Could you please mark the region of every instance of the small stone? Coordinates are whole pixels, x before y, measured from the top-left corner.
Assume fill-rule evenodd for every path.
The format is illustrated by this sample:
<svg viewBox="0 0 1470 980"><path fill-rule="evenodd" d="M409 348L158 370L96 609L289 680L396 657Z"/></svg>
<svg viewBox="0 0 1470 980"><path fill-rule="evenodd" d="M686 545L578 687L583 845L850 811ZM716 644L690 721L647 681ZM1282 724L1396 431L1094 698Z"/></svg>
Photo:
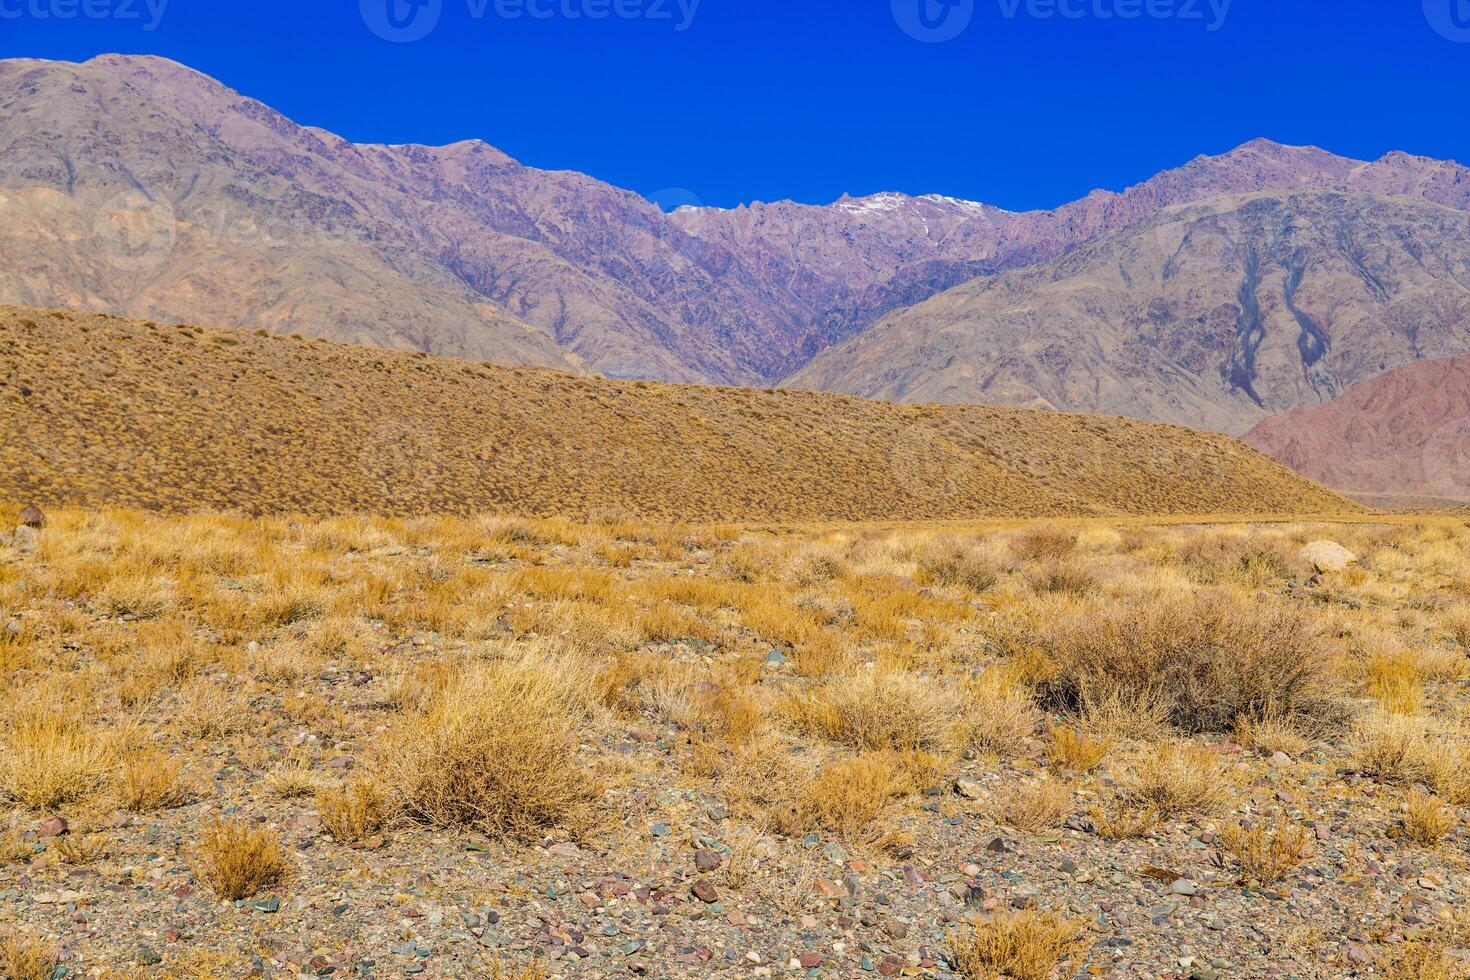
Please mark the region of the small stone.
<svg viewBox="0 0 1470 980"><path fill-rule="evenodd" d="M42 511L32 503L26 506L20 513L18 519L18 525L38 530L44 527L45 517Z"/></svg>
<svg viewBox="0 0 1470 980"><path fill-rule="evenodd" d="M696 870L702 873L708 873L718 869L723 864L723 858L718 852L707 849L700 849L695 852L694 859Z"/></svg>
<svg viewBox="0 0 1470 980"><path fill-rule="evenodd" d="M801 967L807 969L813 969L820 965L822 961L822 953L813 951L801 952L797 958Z"/></svg>
<svg viewBox="0 0 1470 980"><path fill-rule="evenodd" d="M816 878L813 886L824 899L835 900L846 897L847 893L845 888L837 882L826 878Z"/></svg>
<svg viewBox="0 0 1470 980"><path fill-rule="evenodd" d="M69 823L61 816L52 816L41 821L37 828L37 832L41 838L53 838L63 836L69 833Z"/></svg>
<svg viewBox="0 0 1470 980"><path fill-rule="evenodd" d="M1294 761L1286 752L1276 751L1270 758L1270 762L1274 765L1282 767L1291 766Z"/></svg>
<svg viewBox="0 0 1470 980"><path fill-rule="evenodd" d="M162 961L162 957L158 952L147 946L143 946L138 949L135 959L140 965L151 966L160 964Z"/></svg>
<svg viewBox="0 0 1470 980"><path fill-rule="evenodd" d="M778 650L773 650L766 655L766 661L769 665L776 666L783 666L788 663L789 659L786 654Z"/></svg>
<svg viewBox="0 0 1470 980"><path fill-rule="evenodd" d="M1185 896L1193 896L1199 894L1199 889L1197 883L1189 879L1180 879L1173 882L1167 890L1169 894Z"/></svg>
<svg viewBox="0 0 1470 980"><path fill-rule="evenodd" d="M984 786L978 781L968 777L959 777L955 783L955 791L960 795L968 799L978 799L985 795Z"/></svg>
<svg viewBox="0 0 1470 980"><path fill-rule="evenodd" d="M697 879L691 886L690 890L694 897L707 904L712 904L718 901L718 892L715 886L706 879Z"/></svg>

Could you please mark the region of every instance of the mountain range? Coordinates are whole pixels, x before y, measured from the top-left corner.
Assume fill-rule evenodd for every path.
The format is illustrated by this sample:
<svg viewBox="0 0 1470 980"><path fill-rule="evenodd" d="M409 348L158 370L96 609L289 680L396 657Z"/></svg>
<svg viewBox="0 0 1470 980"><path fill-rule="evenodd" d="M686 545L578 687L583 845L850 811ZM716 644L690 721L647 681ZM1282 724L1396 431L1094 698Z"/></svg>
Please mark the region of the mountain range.
<svg viewBox="0 0 1470 980"><path fill-rule="evenodd" d="M0 302L254 329L509 364L549 366L618 378L823 389L903 401L978 402L1129 415L1242 434L1274 413L1330 401L1357 383L1404 364L1470 352L1470 171L1456 163L1393 152L1372 163L1261 140L1163 172L1121 192L1100 190L1054 209L1016 213L955 197L885 193L816 205L782 202L664 212L640 196L576 172L533 169L476 139L441 147L359 144L294 121L202 74L163 58L109 55L78 63L0 60Z"/></svg>

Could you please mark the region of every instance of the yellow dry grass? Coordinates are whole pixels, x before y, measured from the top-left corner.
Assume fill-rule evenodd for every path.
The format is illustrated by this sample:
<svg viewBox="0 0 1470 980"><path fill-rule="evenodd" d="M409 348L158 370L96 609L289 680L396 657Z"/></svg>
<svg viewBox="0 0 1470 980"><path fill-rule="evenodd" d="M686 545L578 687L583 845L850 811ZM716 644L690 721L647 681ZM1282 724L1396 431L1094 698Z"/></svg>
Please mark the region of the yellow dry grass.
<svg viewBox="0 0 1470 980"><path fill-rule="evenodd" d="M971 932L950 936L950 954L959 972L971 980L1051 980L1061 963L1079 960L1090 945L1086 942L1087 923L1054 912L1030 909L1018 912L997 914L991 921L978 925Z"/></svg>
<svg viewBox="0 0 1470 980"><path fill-rule="evenodd" d="M0 497L34 499L43 505L138 506L171 510L236 509L251 513L374 514L515 513L597 520L613 514L654 521L778 521L959 519L996 516L1358 513L1360 506L1310 483L1232 438L1143 422L969 406L899 406L822 393L681 386L590 378L547 370L509 368L289 337L168 325L87 314L0 307ZM114 612L158 616L177 600L177 590L157 569L137 568L111 576L97 595ZM278 624L310 611L295 604L293 584L281 583L250 606L259 621ZM986 584L978 568L934 570L971 589ZM1037 541L1028 553L1056 553L1058 545ZM510 527L502 543L519 546Z"/></svg>
<svg viewBox="0 0 1470 980"><path fill-rule="evenodd" d="M797 875L842 878L805 839L814 833L888 875L907 863L944 873L970 858L948 844L949 827L1018 828L1051 846L1090 849L1079 876L1106 864L1186 869L1188 837L1217 831L1225 877L1292 885L1302 824L1329 822L1345 877L1365 836L1372 848L1421 846L1414 861L1439 868L1456 858L1470 789L1470 711L1455 667L1470 531L1458 524L1186 526L1095 522L1043 528L968 526L703 527L492 518L286 518L53 509L34 553L0 538L0 681L16 696L0 704L0 875L120 877L144 845L132 835L156 824L199 846L184 857L220 895L295 889L279 874L327 855L351 881L394 854L488 833L507 856L550 838L608 851L609 867L651 852L645 826L701 826L707 799L725 805L730 883L786 914L809 914ZM1290 563L1301 543L1331 536L1363 555L1362 576L1313 583ZM1095 584L1085 597L1036 589L1035 570L1056 561L1075 566ZM129 577L163 587L168 601L151 612L100 589ZM37 838L32 829L54 813L73 825L64 841ZM1413 669L1414 714L1386 692ZM968 970L1022 971L976 952ZM1056 830L1088 813L1098 838ZM1009 941L1000 929L984 942L1001 959ZM1336 877L1313 881L1350 907ZM198 825L232 805L238 822ZM994 789L976 802L962 776ZM19 509L0 504L0 530Z"/></svg>
<svg viewBox="0 0 1470 980"><path fill-rule="evenodd" d="M1309 836L1305 830L1282 819L1269 830L1259 826L1248 828L1239 824L1226 827L1221 836L1221 849L1232 858L1240 869L1242 881L1266 885L1276 884L1304 862L1310 854Z"/></svg>
<svg viewBox="0 0 1470 980"><path fill-rule="evenodd" d="M288 874L289 862L278 835L268 829L253 827L243 821L234 819L217 819L209 822L200 831L198 847L198 874L221 899L234 900L250 898L265 888L283 880Z"/></svg>
<svg viewBox="0 0 1470 980"><path fill-rule="evenodd" d="M595 776L579 757L578 745L595 711L594 679L589 670L570 661L528 657L485 666L451 684L421 712L404 720L387 738L379 754L378 767L393 805L407 816L440 827L466 826L491 834L528 842L552 827L569 825L599 792Z"/></svg>

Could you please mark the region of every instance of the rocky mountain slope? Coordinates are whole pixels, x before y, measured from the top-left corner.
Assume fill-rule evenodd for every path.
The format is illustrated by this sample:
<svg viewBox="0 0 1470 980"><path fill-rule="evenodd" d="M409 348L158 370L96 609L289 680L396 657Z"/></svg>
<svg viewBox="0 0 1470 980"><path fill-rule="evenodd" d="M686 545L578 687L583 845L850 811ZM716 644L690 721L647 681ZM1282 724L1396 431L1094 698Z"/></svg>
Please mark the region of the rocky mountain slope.
<svg viewBox="0 0 1470 980"><path fill-rule="evenodd" d="M1245 435L1244 440L1315 480L1346 490L1387 494L1419 494L1470 500L1470 355L1410 364L1358 384L1327 404L1300 408L1267 418Z"/></svg>
<svg viewBox="0 0 1470 980"><path fill-rule="evenodd" d="M933 196L916 198L895 194L841 200L830 206L758 203L734 209L684 208L672 218L689 232L727 247L771 281L780 282L816 313L799 355L807 358L865 328L890 310L906 306L979 275L989 275L1058 257L1097 237L1148 220L1165 208L1217 198L1269 191L1334 190L1410 197L1460 210L1470 209L1470 170L1458 164L1394 152L1373 163L1348 159L1314 147L1290 147L1259 138L1220 156L1202 156L1120 192L1100 190L1055 209L1013 213L977 203Z"/></svg>
<svg viewBox="0 0 1470 980"><path fill-rule="evenodd" d="M633 517L678 521L817 521L1102 514L1323 513L1358 509L1234 439L1139 421L966 406L925 408L878 403L833 394L683 386L598 379L541 369L510 368L247 332L171 326L94 315L9 308L0 314L0 499L174 509L223 508L257 512L482 513Z"/></svg>
<svg viewBox="0 0 1470 980"><path fill-rule="evenodd" d="M772 339L797 332L790 304L761 292L731 255L682 233L645 199L580 174L533 170L478 141L439 147L354 145L324 131L305 128L191 70L161 59L106 56L80 65L29 61L0 62L0 270L0 299L268 329L511 362L577 364L602 373L684 379L752 380L770 365Z"/></svg>
<svg viewBox="0 0 1470 980"><path fill-rule="evenodd" d="M790 380L792 385L907 401L980 402L1131 415L1238 433L1274 412L1329 400L1360 380L1405 363L1470 351L1470 214L1413 198L1315 190L1230 197L1168 210L1077 249L1063 258L964 284L911 308L895 312L853 340L822 353Z"/></svg>
<svg viewBox="0 0 1470 980"><path fill-rule="evenodd" d="M16 59L0 66L0 301L270 330L511 363L568 366L617 377L770 385L887 314L974 278L1057 257L1103 234L1148 220L1163 207L1229 194L1304 188L1402 194L1456 208L1470 207L1470 180L1459 165L1395 154L1371 164L1259 140L1219 157L1202 157L1121 193L1099 192L1055 210L1012 214L973 201L885 194L816 206L776 203L729 210L685 209L668 216L637 195L573 172L527 168L485 143L470 141L445 147L356 145L322 130L303 126L197 72L157 57L105 56L80 64Z"/></svg>

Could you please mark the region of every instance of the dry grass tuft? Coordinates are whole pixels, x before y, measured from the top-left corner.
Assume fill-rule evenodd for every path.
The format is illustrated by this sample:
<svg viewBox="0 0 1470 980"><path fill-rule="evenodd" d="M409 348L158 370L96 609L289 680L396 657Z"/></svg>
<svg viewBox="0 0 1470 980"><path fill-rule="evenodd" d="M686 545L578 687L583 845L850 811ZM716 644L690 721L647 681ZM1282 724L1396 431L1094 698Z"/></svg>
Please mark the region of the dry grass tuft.
<svg viewBox="0 0 1470 980"><path fill-rule="evenodd" d="M957 721L964 710L959 696L937 682L903 670L875 668L836 678L808 694L788 699L787 709L796 723L804 730L859 749L938 749L955 743Z"/></svg>
<svg viewBox="0 0 1470 980"><path fill-rule="evenodd" d="M996 801L998 813L1005 823L1019 830L1034 833L1060 826L1073 813L1073 792L1071 787L1057 780L1043 779L1038 781L1018 785L1002 793Z"/></svg>
<svg viewBox="0 0 1470 980"><path fill-rule="evenodd" d="M573 820L599 792L594 779L577 757L581 733L589 722L596 689L592 671L570 662L547 662L526 658L480 668L448 687L425 711L409 718L388 736L379 754L383 783L394 805L407 816L440 827L469 826L490 834L523 841L533 840L550 828Z"/></svg>
<svg viewBox="0 0 1470 980"><path fill-rule="evenodd" d="M58 962L58 958L53 948L30 935L12 931L0 932L0 977L4 980L50 980Z"/></svg>
<svg viewBox="0 0 1470 980"><path fill-rule="evenodd" d="M1075 727L1061 726L1053 729L1046 747L1047 759L1052 765L1079 773L1087 773L1097 767L1111 750L1114 744L1112 739L1091 735Z"/></svg>
<svg viewBox="0 0 1470 980"><path fill-rule="evenodd" d="M323 828L339 843L354 843L376 833L386 821L386 802L380 788L370 780L360 779L343 788L329 788L317 794L316 801Z"/></svg>
<svg viewBox="0 0 1470 980"><path fill-rule="evenodd" d="M1402 806L1402 827L1404 835L1412 842L1425 846L1432 846L1439 843L1442 838L1458 825L1459 820L1454 811L1444 805L1438 797L1415 790L1408 795Z"/></svg>
<svg viewBox="0 0 1470 980"><path fill-rule="evenodd" d="M149 813L184 805L193 797L193 789L181 775L181 767L177 760L156 749L146 748L127 754L120 764L114 784L115 795L122 808L138 813Z"/></svg>
<svg viewBox="0 0 1470 980"><path fill-rule="evenodd" d="M1225 766L1217 754L1203 749L1164 744L1153 747L1134 760L1120 783L1130 799L1140 806L1152 809L1165 819L1212 813L1221 807L1229 796L1230 784Z"/></svg>
<svg viewBox="0 0 1470 980"><path fill-rule="evenodd" d="M952 936L949 943L951 958L959 973L972 980L1052 980L1064 960L1072 967L1078 966L1091 945L1085 939L1088 923L1045 910L1025 910L1019 912L998 914L988 922L978 925L969 934Z"/></svg>
<svg viewBox="0 0 1470 980"><path fill-rule="evenodd" d="M1304 862L1310 854L1309 837L1305 830L1282 819L1269 833L1262 826L1248 829L1238 824L1226 827L1221 835L1221 849L1240 866L1242 881L1268 885L1275 884Z"/></svg>
<svg viewBox="0 0 1470 980"><path fill-rule="evenodd" d="M776 811L776 827L788 836L802 836L814 832L830 835L853 847L888 851L908 841L896 827L893 801L913 792L937 771L932 761L922 753L870 752L848 759L832 761L799 784L789 800Z"/></svg>
<svg viewBox="0 0 1470 980"><path fill-rule="evenodd" d="M233 901L248 898L285 878L289 868L287 855L276 834L265 828L253 828L243 821L220 818L207 823L200 833L198 874L220 898Z"/></svg>
<svg viewBox="0 0 1470 980"><path fill-rule="evenodd" d="M1049 692L1055 701L1074 710L1097 702L1164 704L1173 723L1188 731L1225 732L1241 717L1278 717L1304 724L1323 725L1342 721L1340 674L1314 620L1293 607L1240 600L1225 594L1207 593L1162 603L1155 598L1091 605L1062 618L1042 633L1042 643L1057 672Z"/></svg>
<svg viewBox="0 0 1470 980"><path fill-rule="evenodd" d="M113 744L103 733L57 714L44 714L13 723L0 737L0 792L33 809L52 809L89 800L103 789L115 763Z"/></svg>

